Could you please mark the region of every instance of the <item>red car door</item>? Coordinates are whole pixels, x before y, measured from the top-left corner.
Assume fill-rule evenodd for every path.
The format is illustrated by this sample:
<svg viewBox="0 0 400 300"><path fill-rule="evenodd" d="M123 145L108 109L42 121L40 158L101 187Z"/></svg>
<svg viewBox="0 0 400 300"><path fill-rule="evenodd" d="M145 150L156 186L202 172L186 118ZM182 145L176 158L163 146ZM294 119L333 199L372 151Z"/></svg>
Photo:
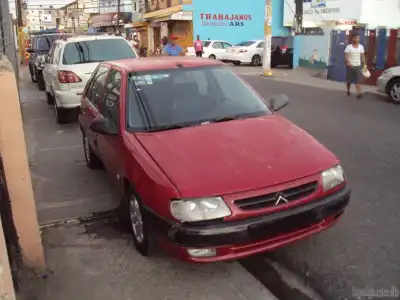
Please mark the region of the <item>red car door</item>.
<svg viewBox="0 0 400 300"><path fill-rule="evenodd" d="M124 150L122 137L121 134L117 136L104 135L98 139L101 158L104 165L111 177L113 183L119 188L121 188L121 179L124 175ZM121 92L122 72L115 68L110 70L105 86L103 98L101 102L101 113L103 117L109 119L112 125L119 129L121 128L120 123Z"/></svg>
<svg viewBox="0 0 400 300"><path fill-rule="evenodd" d="M93 120L98 117L101 116L100 111L100 104L103 97L104 91L104 83L106 79L108 74L109 68L108 66L100 65L97 69L84 96L82 103L81 111L83 120L85 126L84 130L87 137L92 148L101 159L100 152L98 147L98 143L99 135L95 133L90 130L90 125Z"/></svg>

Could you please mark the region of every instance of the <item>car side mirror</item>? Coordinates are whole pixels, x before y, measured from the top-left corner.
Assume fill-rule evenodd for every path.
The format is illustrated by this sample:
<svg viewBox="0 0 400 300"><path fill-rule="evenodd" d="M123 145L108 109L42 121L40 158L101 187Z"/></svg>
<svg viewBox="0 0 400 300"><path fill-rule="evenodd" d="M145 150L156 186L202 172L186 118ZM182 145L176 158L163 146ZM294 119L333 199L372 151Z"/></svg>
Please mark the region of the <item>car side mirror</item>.
<svg viewBox="0 0 400 300"><path fill-rule="evenodd" d="M118 136L119 133L117 128L113 125L109 119L101 118L97 118L92 121L90 125L90 129L94 132L103 135L114 136Z"/></svg>
<svg viewBox="0 0 400 300"><path fill-rule="evenodd" d="M282 109L288 105L290 101L287 95L283 94L279 94L271 97L269 101L270 107L274 112L276 112Z"/></svg>
<svg viewBox="0 0 400 300"><path fill-rule="evenodd" d="M35 52L32 48L28 48L27 47L26 52L31 54Z"/></svg>

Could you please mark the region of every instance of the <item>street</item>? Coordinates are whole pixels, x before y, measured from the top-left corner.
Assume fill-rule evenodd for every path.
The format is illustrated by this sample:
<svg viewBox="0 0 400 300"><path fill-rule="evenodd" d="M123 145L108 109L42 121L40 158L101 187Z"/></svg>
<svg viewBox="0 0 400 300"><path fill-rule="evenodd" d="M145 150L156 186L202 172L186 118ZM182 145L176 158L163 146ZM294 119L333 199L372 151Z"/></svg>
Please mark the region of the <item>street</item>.
<svg viewBox="0 0 400 300"><path fill-rule="evenodd" d="M318 139L340 158L352 189L352 199L344 216L337 226L323 233L265 255L308 280L309 284L327 299L353 299L352 289L390 289L395 286L399 291L400 265L400 236L398 232L398 222L400 215L397 196L400 192L398 162L400 158L399 117L400 107L390 104L375 96L367 95L361 100L347 97L343 91L335 91L262 78L256 75L242 75L264 98L281 93L287 94L291 100L291 104L283 110L282 114ZM76 123L62 126L55 122L52 108L46 104L44 93L39 91L30 81L27 69L22 68L23 78L20 89L26 139L40 223L45 224L82 217L114 209L118 203L111 189L105 172L88 170L85 165L80 131ZM189 281L195 282L203 276L216 276L226 274L210 267L200 275L193 275L193 267L184 267L176 262L178 267L170 276L183 271L182 279L191 270ZM234 262L233 267L228 264L224 265L229 274L240 274L254 287L257 281L248 279L244 268ZM175 266L166 261L158 263L151 262L153 269ZM131 246L129 259L139 258ZM228 299L227 294L222 293L212 299ZM122 256L126 255L125 250L115 249ZM231 277L218 283L224 285ZM127 245L121 241L113 245ZM254 258L262 261L264 256ZM240 68L233 68L240 73ZM235 268L235 273L230 269Z"/></svg>

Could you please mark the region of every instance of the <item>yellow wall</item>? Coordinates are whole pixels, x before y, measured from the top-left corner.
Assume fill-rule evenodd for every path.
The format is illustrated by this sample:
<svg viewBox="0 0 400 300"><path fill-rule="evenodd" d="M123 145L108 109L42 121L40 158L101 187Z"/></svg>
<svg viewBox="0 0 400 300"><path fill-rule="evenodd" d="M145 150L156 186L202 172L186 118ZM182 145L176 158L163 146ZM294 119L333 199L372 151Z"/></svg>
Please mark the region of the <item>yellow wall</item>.
<svg viewBox="0 0 400 300"><path fill-rule="evenodd" d="M179 38L179 42L182 47L189 47L193 45L193 37L192 22L190 21L176 21L171 25L172 33L175 35Z"/></svg>
<svg viewBox="0 0 400 300"><path fill-rule="evenodd" d="M165 0L155 0L153 1L149 1L149 12L155 11L158 10L165 9L169 7L177 6L183 4L191 4L192 2L192 0L169 0L171 1ZM169 3L167 2L170 2L170 5L168 5Z"/></svg>

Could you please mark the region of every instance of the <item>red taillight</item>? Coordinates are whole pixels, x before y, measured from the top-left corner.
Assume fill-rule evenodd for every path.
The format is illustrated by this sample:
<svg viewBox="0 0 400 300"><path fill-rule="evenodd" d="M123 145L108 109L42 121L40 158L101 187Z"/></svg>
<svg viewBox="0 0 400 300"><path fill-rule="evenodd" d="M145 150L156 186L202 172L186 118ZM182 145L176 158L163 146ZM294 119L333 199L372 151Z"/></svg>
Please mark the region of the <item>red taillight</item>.
<svg viewBox="0 0 400 300"><path fill-rule="evenodd" d="M58 78L59 82L64 84L67 83L75 83L82 82L81 78L74 73L75 72L67 71L58 71Z"/></svg>

